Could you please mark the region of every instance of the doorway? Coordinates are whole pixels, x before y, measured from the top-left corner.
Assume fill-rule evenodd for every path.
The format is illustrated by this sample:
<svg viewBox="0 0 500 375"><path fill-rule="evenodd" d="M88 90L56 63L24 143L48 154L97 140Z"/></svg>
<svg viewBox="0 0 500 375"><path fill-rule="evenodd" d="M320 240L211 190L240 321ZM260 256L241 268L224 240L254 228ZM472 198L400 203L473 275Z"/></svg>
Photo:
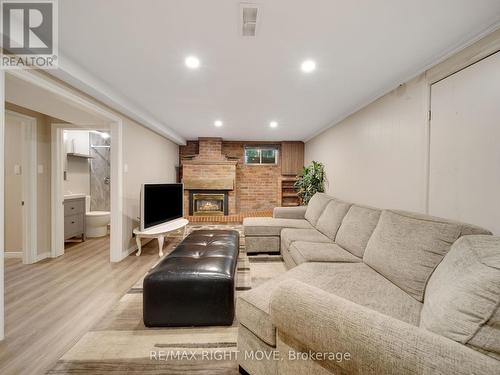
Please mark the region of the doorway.
<svg viewBox="0 0 500 375"><path fill-rule="evenodd" d="M53 203L52 214L52 257L57 257L64 254L67 241L74 241L75 235L78 241L90 238L108 236L112 237L112 230L116 221L112 207L112 171L117 163L112 151L114 143L111 130L109 125L80 125L63 123L65 124L52 124L52 199ZM85 221L85 225L78 229L68 232L68 219L79 214L82 218L73 222ZM79 204L78 200L84 208L82 212L68 212L69 203Z"/></svg>
<svg viewBox="0 0 500 375"><path fill-rule="evenodd" d="M5 197L5 257L21 258L26 265L37 261L37 126L36 119L28 116L11 111L6 111L5 122L5 146L4 150L5 166Z"/></svg>

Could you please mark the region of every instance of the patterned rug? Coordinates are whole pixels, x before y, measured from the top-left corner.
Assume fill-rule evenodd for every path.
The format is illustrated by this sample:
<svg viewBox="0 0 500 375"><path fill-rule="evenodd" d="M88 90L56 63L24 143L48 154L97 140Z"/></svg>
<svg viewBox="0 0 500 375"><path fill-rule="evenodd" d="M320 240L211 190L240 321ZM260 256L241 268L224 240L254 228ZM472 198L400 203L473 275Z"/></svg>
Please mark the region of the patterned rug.
<svg viewBox="0 0 500 375"><path fill-rule="evenodd" d="M237 320L230 326L171 328L145 328L142 318L142 277L121 299L115 307L95 326L80 339L73 348L61 357L49 374L206 374L238 374L238 367L236 359L237 342ZM286 271L284 264L280 256L247 256L245 251L241 225L188 225L187 233L200 229L234 229L240 232L240 254L237 265L236 286L236 294L238 295ZM182 238L179 237L169 238L165 254L170 253Z"/></svg>

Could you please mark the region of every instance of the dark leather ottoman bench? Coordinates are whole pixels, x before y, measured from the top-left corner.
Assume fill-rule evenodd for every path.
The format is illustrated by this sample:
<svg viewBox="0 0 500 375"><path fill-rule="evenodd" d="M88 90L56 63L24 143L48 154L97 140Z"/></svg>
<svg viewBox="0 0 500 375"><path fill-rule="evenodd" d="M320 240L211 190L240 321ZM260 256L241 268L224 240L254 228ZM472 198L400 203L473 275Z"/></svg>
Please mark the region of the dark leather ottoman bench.
<svg viewBox="0 0 500 375"><path fill-rule="evenodd" d="M143 282L143 314L144 324L149 327L188 326L231 325L234 319L235 307L235 277L236 267L239 250L239 232L232 230L199 230L191 233L179 244L175 250L164 259L148 273Z"/></svg>

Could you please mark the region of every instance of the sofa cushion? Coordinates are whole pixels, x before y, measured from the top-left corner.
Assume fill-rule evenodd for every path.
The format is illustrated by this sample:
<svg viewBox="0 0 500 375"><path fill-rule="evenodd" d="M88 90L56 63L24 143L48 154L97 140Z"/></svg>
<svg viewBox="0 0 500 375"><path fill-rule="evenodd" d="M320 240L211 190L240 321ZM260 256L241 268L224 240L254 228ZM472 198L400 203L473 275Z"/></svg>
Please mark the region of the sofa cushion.
<svg viewBox="0 0 500 375"><path fill-rule="evenodd" d="M290 254L296 264L301 264L307 262L362 262L362 259L353 255L336 244L332 243L319 243L300 241L296 241L291 244L289 251Z"/></svg>
<svg viewBox="0 0 500 375"><path fill-rule="evenodd" d="M292 279L298 280L385 314L413 325L418 325L421 308L422 304L411 297L382 276L363 263L304 263L277 277L249 291L242 293L238 300L237 307L237 318L240 323L269 345L276 346L276 330L271 321L270 314L270 297L281 281Z"/></svg>
<svg viewBox="0 0 500 375"><path fill-rule="evenodd" d="M380 218L381 210L357 205L352 205L344 218L335 238L336 243L353 254L359 257L363 257L366 246Z"/></svg>
<svg viewBox="0 0 500 375"><path fill-rule="evenodd" d="M295 219L304 219L305 217L305 213L307 209L307 206L297 206L293 207L275 207L273 210L273 218Z"/></svg>
<svg viewBox="0 0 500 375"><path fill-rule="evenodd" d="M280 238L277 236L245 236L245 249L247 253L280 253Z"/></svg>
<svg viewBox="0 0 500 375"><path fill-rule="evenodd" d="M332 241L326 236L320 232L313 228L307 229L284 228L281 232L281 252L288 251L291 244L295 241L319 242L324 243L331 243Z"/></svg>
<svg viewBox="0 0 500 375"><path fill-rule="evenodd" d="M326 206L333 198L324 193L316 193L310 200L307 207L305 214L305 219L310 222L314 227Z"/></svg>
<svg viewBox="0 0 500 375"><path fill-rule="evenodd" d="M351 205L350 203L343 202L339 200L333 199L327 205L323 211L316 224L315 228L330 238L330 239L335 240L336 235L339 228L341 224L343 219L348 211Z"/></svg>
<svg viewBox="0 0 500 375"><path fill-rule="evenodd" d="M439 222L443 222L453 224L460 228L460 236L471 235L480 235L482 234L491 236L492 232L486 229L476 225L455 221L438 217L423 214L410 212L406 211L396 210L390 210L390 211L407 217L421 220Z"/></svg>
<svg viewBox="0 0 500 375"><path fill-rule="evenodd" d="M365 263L386 277L419 301L423 301L423 296L426 284L432 272L449 250L451 245L460 236L460 227L453 223L431 219L419 219L405 216L399 213L383 210L377 226L367 245L363 259Z"/></svg>
<svg viewBox="0 0 500 375"><path fill-rule="evenodd" d="M243 219L244 232L246 236L279 236L282 229L285 228L312 228L311 224L307 221L303 219L284 219L280 218L258 217L251 217Z"/></svg>
<svg viewBox="0 0 500 375"><path fill-rule="evenodd" d="M427 286L420 324L424 328L451 339L491 353L500 359L500 237L486 236L465 236L456 242L432 275Z"/></svg>

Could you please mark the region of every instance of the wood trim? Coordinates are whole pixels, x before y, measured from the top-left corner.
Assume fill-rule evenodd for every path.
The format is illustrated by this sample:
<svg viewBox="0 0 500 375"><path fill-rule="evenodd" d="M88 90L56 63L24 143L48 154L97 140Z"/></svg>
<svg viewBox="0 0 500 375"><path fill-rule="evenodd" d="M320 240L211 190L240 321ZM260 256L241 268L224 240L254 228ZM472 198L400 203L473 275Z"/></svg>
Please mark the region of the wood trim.
<svg viewBox="0 0 500 375"><path fill-rule="evenodd" d="M500 29L498 29L487 36L452 56L445 61L435 66L427 71L426 76L429 84L433 84L469 66L485 58L494 53L500 51Z"/></svg>
<svg viewBox="0 0 500 375"><path fill-rule="evenodd" d="M281 174L287 176L295 176L300 173L304 165L304 143L300 141L295 142L282 142L281 147Z"/></svg>
<svg viewBox="0 0 500 375"><path fill-rule="evenodd" d="M5 259L9 259L16 258L22 259L23 257L23 252L21 251L17 251L15 252L12 251L8 252L4 252L4 255Z"/></svg>

